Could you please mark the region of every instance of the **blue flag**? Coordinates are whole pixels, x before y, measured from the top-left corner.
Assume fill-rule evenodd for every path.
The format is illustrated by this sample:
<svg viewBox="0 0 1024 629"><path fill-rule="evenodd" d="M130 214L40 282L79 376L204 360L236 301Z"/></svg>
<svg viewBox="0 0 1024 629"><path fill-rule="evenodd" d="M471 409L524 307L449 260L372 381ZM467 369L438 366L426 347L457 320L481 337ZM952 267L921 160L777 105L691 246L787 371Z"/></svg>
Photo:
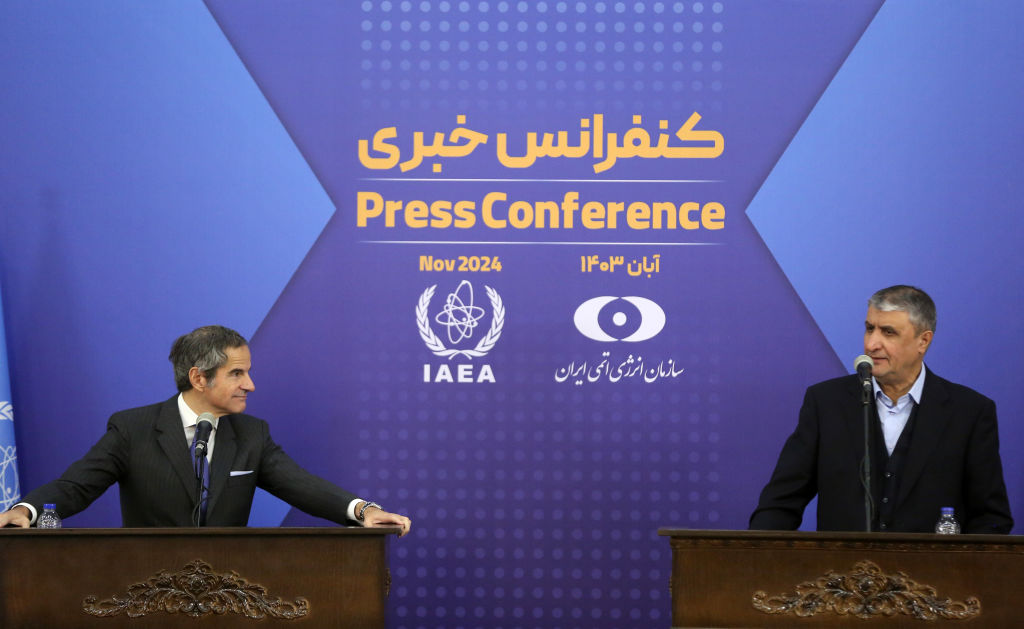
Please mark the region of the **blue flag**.
<svg viewBox="0 0 1024 629"><path fill-rule="evenodd" d="M11 403L11 395L8 364L3 319L2 296L0 296L0 510L6 510L18 502L20 498L20 492L16 461L15 435L13 421L13 407Z"/></svg>

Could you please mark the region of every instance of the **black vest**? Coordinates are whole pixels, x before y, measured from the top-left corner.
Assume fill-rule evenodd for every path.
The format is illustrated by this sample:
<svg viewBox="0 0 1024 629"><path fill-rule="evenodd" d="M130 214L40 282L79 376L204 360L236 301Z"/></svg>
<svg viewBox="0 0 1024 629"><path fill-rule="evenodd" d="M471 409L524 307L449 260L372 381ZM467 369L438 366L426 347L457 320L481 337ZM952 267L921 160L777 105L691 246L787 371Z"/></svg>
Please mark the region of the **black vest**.
<svg viewBox="0 0 1024 629"><path fill-rule="evenodd" d="M884 532L893 529L893 510L902 480L905 465L917 416L918 404L914 403L910 416L891 455L887 452L881 425L876 406L877 402L873 400L872 405L875 420L870 423L872 427L871 443L872 469L872 493L875 505L872 530Z"/></svg>

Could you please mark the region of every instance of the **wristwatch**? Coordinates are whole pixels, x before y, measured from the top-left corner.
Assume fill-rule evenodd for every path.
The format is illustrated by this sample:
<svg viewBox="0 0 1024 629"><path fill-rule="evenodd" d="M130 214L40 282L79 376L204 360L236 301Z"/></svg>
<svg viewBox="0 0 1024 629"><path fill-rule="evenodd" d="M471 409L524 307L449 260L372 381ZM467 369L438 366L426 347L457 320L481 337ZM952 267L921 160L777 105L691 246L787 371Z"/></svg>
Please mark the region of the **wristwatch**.
<svg viewBox="0 0 1024 629"><path fill-rule="evenodd" d="M382 510L382 507L378 504L373 502L365 501L363 505L358 512L356 517L358 521L363 522L365 518L365 511L370 507L375 507Z"/></svg>

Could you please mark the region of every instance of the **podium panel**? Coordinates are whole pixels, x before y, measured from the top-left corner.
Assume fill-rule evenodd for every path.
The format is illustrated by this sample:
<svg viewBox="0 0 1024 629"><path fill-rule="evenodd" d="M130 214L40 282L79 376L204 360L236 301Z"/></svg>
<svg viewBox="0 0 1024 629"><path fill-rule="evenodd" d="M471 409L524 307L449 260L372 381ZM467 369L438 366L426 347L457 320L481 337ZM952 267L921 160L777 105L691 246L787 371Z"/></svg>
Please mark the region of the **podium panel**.
<svg viewBox="0 0 1024 629"><path fill-rule="evenodd" d="M327 627L384 629L386 603L390 582L386 561L386 536L398 533L398 527L381 528L221 528L71 529L49 530L0 528L0 627L11 629L47 627L170 628L205 626L233 627Z"/></svg>
<svg viewBox="0 0 1024 629"><path fill-rule="evenodd" d="M660 529L659 534L668 537L672 552L672 626L680 628L807 628L860 626L876 628L950 627L995 629L1024 626L1024 601L1019 590L1024 578L1024 538L1014 536L854 533L823 533Z"/></svg>

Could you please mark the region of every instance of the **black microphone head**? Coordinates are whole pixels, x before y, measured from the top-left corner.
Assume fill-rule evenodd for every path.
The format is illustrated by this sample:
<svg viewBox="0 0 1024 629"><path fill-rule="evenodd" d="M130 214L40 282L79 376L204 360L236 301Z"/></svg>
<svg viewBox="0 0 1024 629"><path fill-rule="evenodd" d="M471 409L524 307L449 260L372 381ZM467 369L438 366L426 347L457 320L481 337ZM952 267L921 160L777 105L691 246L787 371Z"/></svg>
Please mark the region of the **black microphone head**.
<svg viewBox="0 0 1024 629"><path fill-rule="evenodd" d="M868 355L859 355L854 362L854 367L857 374L863 378L867 378L871 376L873 367L873 361Z"/></svg>
<svg viewBox="0 0 1024 629"><path fill-rule="evenodd" d="M198 417L194 439L196 450L205 454L208 442L213 429L213 424L214 416L207 412L202 414Z"/></svg>

